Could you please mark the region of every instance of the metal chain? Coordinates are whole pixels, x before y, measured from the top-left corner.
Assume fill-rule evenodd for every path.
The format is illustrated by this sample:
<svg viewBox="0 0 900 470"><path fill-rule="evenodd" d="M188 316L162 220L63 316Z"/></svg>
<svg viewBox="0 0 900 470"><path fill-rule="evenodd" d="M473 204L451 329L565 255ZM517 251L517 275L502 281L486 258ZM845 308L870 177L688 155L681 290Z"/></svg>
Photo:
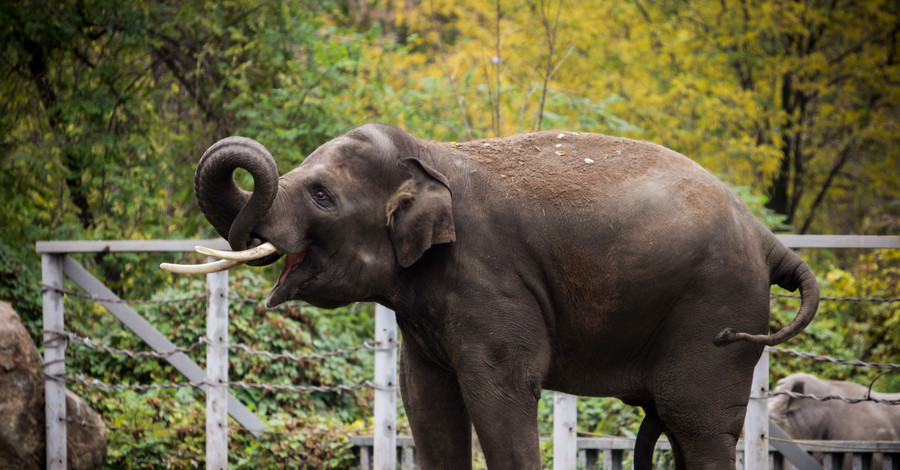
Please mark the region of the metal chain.
<svg viewBox="0 0 900 470"><path fill-rule="evenodd" d="M314 353L303 355L297 355L289 353L272 353L268 351L264 351L251 348L245 344L240 343L232 344L227 344L228 349L238 349L252 356L263 356L275 360L285 359L300 362L308 360L321 360L337 356L349 354L365 348L371 349L370 343L366 342L360 345L324 353Z"/></svg>
<svg viewBox="0 0 900 470"><path fill-rule="evenodd" d="M71 332L66 331L44 330L44 332L56 335L45 342L49 343L61 339L65 339L92 349L104 351L108 353L126 355L132 358L154 357L165 359L175 354L191 352L204 344L214 343L212 339L201 337L199 341L187 347L177 347L173 350L162 352L149 351L145 352L137 352L129 350L112 348L94 342L89 338L83 337ZM273 353L252 348L243 343L225 344L230 349L239 349L250 355L267 357L274 360L287 359L299 362L307 360L322 360L333 357L352 353L362 349L380 350L395 348L397 343L392 341L392 346L385 348L379 348L380 343L367 341L360 345L324 353L312 353L304 355L297 355L289 353Z"/></svg>
<svg viewBox="0 0 900 470"><path fill-rule="evenodd" d="M54 292L68 296L76 299L96 302L101 303L132 304L139 304L143 305L148 304L180 303L189 301L202 300L206 299L207 295L201 295L171 299L145 300L125 300L118 298L106 298L100 297L90 294L84 293L46 284L42 284L42 293L50 292Z"/></svg>
<svg viewBox="0 0 900 470"><path fill-rule="evenodd" d="M109 431L118 432L144 433L151 432L193 432L205 430L206 424L201 424L167 427L162 426L146 427L125 427L112 425L105 422L101 425L90 423L85 420L76 420L69 417L65 422L83 427L98 428L104 428ZM289 430L282 431L271 429L254 430L235 424L229 424L228 431L247 432L260 432L264 434L277 435L297 435L326 434L313 432L305 429ZM333 431L337 434L347 433L347 429Z"/></svg>
<svg viewBox="0 0 900 470"><path fill-rule="evenodd" d="M331 392L354 391L366 388L375 388L374 383L367 381L360 384L352 385L322 386L302 386L280 385L249 383L241 381L229 382L229 386L238 387L248 389L260 389L268 391L282 391L303 393L316 392Z"/></svg>
<svg viewBox="0 0 900 470"><path fill-rule="evenodd" d="M50 380L63 383L72 383L83 386L108 389L119 390L146 391L151 390L168 389L189 388L187 387L200 388L209 384L206 381L192 382L134 385L111 384L94 379L87 379L65 375L51 375L45 373L45 377Z"/></svg>
<svg viewBox="0 0 900 470"><path fill-rule="evenodd" d="M773 398L777 396L787 396L792 398L809 399L820 401L838 400L850 404L855 404L867 402L889 405L900 405L900 399L878 399L869 397L867 398L848 398L838 395L828 395L820 397L813 394L805 394L788 391L778 391L776 392L771 392L765 397L760 397L758 398L766 399Z"/></svg>
<svg viewBox="0 0 900 470"><path fill-rule="evenodd" d="M137 385L112 384L94 379L87 379L65 375L52 375L44 373L46 378L57 382L72 383L83 386L116 390L144 391L161 389L200 388L211 385L208 381L172 383ZM283 391L304 393L315 392L333 392L354 391L366 388L379 388L373 383L369 381L354 385L320 386L302 386L280 385L249 383L241 381L232 381L226 384L230 387L238 387L248 389L261 389L269 391Z"/></svg>
<svg viewBox="0 0 900 470"><path fill-rule="evenodd" d="M900 364L885 364L871 363L855 360L848 360L838 359L826 356L812 354L785 348L770 346L765 349L771 352L788 354L807 359L823 362L827 362L835 364L874 368L874 369L895 370L900 370Z"/></svg>
<svg viewBox="0 0 900 470"><path fill-rule="evenodd" d="M46 284L42 284L42 293L51 292L55 292L61 294L80 300L91 301L101 303L105 303L149 305L185 302L203 300L207 299L207 294L171 299L141 300L126 300L118 298L105 298L85 293ZM242 297L235 295L228 295L229 299L237 302L255 304L259 304L264 301L253 298Z"/></svg>
<svg viewBox="0 0 900 470"><path fill-rule="evenodd" d="M873 297L869 298L853 297L837 297L821 296L819 300L845 302L878 302L889 303L900 302L900 298L889 298ZM774 293L769 296L772 298L778 298L801 299L801 295L789 294Z"/></svg>
<svg viewBox="0 0 900 470"><path fill-rule="evenodd" d="M136 352L131 350L119 349L114 348L93 342L90 338L80 336L74 333L66 331L44 330L44 333L49 333L55 335L50 341L60 338L63 338L89 348L102 351L113 354L127 355L132 358L138 358L153 357L165 359L179 353L185 353L193 351L206 342L204 338L197 342L187 347L177 347L171 350L162 352L151 351L141 352Z"/></svg>

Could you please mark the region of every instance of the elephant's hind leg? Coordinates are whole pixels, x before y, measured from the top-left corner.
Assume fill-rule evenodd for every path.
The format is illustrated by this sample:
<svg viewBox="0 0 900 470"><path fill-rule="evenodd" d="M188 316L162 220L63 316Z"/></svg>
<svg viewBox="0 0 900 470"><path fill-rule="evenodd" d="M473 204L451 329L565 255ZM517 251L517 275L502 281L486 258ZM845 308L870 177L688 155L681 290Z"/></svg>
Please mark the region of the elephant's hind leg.
<svg viewBox="0 0 900 470"><path fill-rule="evenodd" d="M680 437L674 432L672 441L677 442L677 446L673 443L676 469L702 469L706 470L735 468L736 463L735 452L735 446L737 442L737 437L729 433L710 434L691 437Z"/></svg>
<svg viewBox="0 0 900 470"><path fill-rule="evenodd" d="M658 412L675 451L676 467L680 469L714 469L735 468L735 447L743 426L746 407L746 399L749 389L749 380L744 388L743 379L729 385L724 385L718 390L701 386L681 393L669 392L665 398L656 400ZM740 390L729 391L732 386Z"/></svg>
<svg viewBox="0 0 900 470"><path fill-rule="evenodd" d="M653 402L671 440L676 441L685 467L689 469L714 469L735 468L735 447L742 430L752 382L753 369L762 351L761 345L740 342L721 347L715 345L713 339L725 326L752 332L765 331L768 317L768 280L752 282L740 279L717 281L699 285L693 297L688 297L669 313L662 327L666 332L655 345L653 368L649 381ZM741 301L730 300L729 295Z"/></svg>
<svg viewBox="0 0 900 470"><path fill-rule="evenodd" d="M634 470L651 470L655 468L652 461L655 451L655 447L658 440L662 433L666 433L668 438L672 453L672 460L676 470L686 470L686 465L684 459L684 455L676 438L665 426L654 407L650 406L644 406L645 417L641 423L635 444L634 453Z"/></svg>

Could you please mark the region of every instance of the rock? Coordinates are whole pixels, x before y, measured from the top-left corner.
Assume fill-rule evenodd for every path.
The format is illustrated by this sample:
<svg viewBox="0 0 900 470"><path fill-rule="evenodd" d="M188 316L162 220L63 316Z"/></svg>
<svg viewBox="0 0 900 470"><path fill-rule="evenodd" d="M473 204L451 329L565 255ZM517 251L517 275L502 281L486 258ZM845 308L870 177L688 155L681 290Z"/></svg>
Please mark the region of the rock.
<svg viewBox="0 0 900 470"><path fill-rule="evenodd" d="M0 470L45 469L44 379L42 358L19 317L9 304L0 301ZM107 443L106 428L100 416L72 391L67 390L66 401L68 418L67 433L68 469L91 469L100 468L105 460Z"/></svg>
<svg viewBox="0 0 900 470"><path fill-rule="evenodd" d="M67 451L68 469L98 469L102 467L106 457L108 440L106 427L99 413L94 410L79 396L67 388L66 395L67 417L68 421L67 430Z"/></svg>
<svg viewBox="0 0 900 470"><path fill-rule="evenodd" d="M45 454L44 447L44 386L41 374L42 361L38 351L20 320L9 304L0 301L0 468L40 469L44 467Z"/></svg>

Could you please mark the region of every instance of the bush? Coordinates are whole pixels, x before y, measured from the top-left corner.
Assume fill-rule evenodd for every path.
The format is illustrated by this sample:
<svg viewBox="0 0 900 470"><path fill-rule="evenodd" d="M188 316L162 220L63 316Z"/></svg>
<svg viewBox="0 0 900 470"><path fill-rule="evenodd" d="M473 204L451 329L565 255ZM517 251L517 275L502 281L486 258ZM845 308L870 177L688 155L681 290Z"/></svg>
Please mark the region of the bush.
<svg viewBox="0 0 900 470"><path fill-rule="evenodd" d="M231 420L229 442L232 468L352 468L357 461L347 434L364 432L370 416L372 392L367 388L352 392L299 393L232 387L231 392L265 421L271 430L258 439ZM204 394L193 387L145 391L121 391L73 386L104 418L111 430L107 468L193 468L203 465L205 453ZM371 306L358 304L326 312L297 302L269 311L259 306L265 279L255 271L238 270L232 274L230 293L241 299L230 302L230 341L259 350L300 355L351 348L370 338L374 329ZM298 362L271 359L232 349L230 353L230 380L279 385L305 385L326 386L362 383L372 375L372 354L366 349L322 360L309 359ZM174 285L153 296L152 303L133 305L138 312L177 345L184 347L197 343L205 330L206 305L204 280L179 276ZM133 359L128 356L95 351L73 343L67 356L67 372L116 384L178 383L187 381L164 360L153 358ZM102 344L121 349L144 351L150 349L100 306L91 301L70 297L66 302L67 328ZM187 354L203 368L206 361L202 346Z"/></svg>

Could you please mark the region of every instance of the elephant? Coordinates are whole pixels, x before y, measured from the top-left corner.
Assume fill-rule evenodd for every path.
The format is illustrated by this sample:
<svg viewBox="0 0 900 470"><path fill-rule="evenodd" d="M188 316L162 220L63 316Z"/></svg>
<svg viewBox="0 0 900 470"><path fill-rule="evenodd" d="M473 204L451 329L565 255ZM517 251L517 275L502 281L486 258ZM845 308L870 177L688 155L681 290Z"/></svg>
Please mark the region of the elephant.
<svg viewBox="0 0 900 470"><path fill-rule="evenodd" d="M900 400L900 393L882 393L870 391L868 387L848 381L825 380L806 373L795 373L779 380L774 390L775 396L769 402L769 418L793 439L810 440L871 441L900 441L900 406L871 402L849 403L836 399L821 401L808 398L800 398L781 393L789 393L814 396L820 398L836 396L852 399L872 398L879 400ZM871 468L882 468L883 456L876 452L872 457ZM852 454L844 454L843 468L852 468ZM823 457L820 452L813 455L821 462Z"/></svg>
<svg viewBox="0 0 900 470"><path fill-rule="evenodd" d="M884 441L900 441L900 407L872 402L864 402L852 404L836 399L821 401L805 398L798 398L787 395L777 395L769 401L769 417L794 439L863 441L867 440ZM838 396L851 399L860 399L868 397L880 400L900 400L900 393L882 393L870 391L868 387L853 382L822 379L806 373L796 373L780 379L773 393L788 392L814 396L821 398L828 396Z"/></svg>
<svg viewBox="0 0 900 470"><path fill-rule="evenodd" d="M425 469L471 469L473 425L490 469L539 469L540 462L537 410L542 388L578 395L617 397L646 411L636 444L637 468L649 467L652 447L663 432L673 444L677 468L735 468L735 444L741 431L754 367L765 345L778 344L800 333L814 317L819 299L815 274L797 254L785 247L724 183L690 159L670 149L652 143L588 133L547 131L459 143L422 140L388 124L366 124L323 144L295 168L280 177L273 158L261 143L242 137L228 137L212 145L199 160L194 181L199 207L236 253L208 251L224 259L208 269L227 269L243 262L261 266L285 257L284 268L265 302L269 308L294 299L327 309L358 301L373 301L394 309L401 334L400 389L421 466ZM793 320L768 335L771 284L800 292L801 304ZM232 179L237 167L253 175L255 190L241 190Z"/></svg>

